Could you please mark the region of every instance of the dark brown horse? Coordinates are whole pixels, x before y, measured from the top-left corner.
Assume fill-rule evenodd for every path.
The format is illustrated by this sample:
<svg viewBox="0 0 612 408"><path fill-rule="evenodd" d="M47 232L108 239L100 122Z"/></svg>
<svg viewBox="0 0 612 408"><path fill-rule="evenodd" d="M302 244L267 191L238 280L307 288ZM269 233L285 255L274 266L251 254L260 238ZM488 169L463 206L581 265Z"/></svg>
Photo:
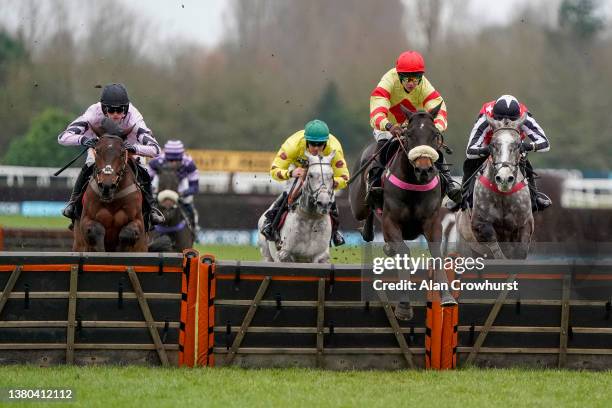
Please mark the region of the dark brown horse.
<svg viewBox="0 0 612 408"><path fill-rule="evenodd" d="M389 257L398 254L410 254L410 250L403 240L412 240L424 234L432 258L441 258L442 227L440 214L442 197L440 177L434 163L439 157L437 150L443 143L442 137L435 127L433 121L441 105L429 112L421 111L413 113L401 106L407 119L402 137L394 143L399 144L397 153L388 165L388 170L383 177L384 190L384 204L382 214L375 214L381 223L385 242L385 252ZM366 170L349 187L349 199L352 211L357 220L364 220L374 215L366 200ZM397 317L404 320L409 320L413 314L407 295L398 305L395 312ZM360 160L354 170L355 174L371 157L377 147L375 142L364 149ZM448 290L440 291L442 306L448 306L457 304ZM444 270L435 269L434 276L437 283L449 284Z"/></svg>
<svg viewBox="0 0 612 408"><path fill-rule="evenodd" d="M143 198L134 173L128 161L131 160L124 144L126 135L130 133L131 129L123 131L105 119L102 129L89 125L99 137L95 150L94 174L88 184L82 199L83 209L80 218L75 221L73 251L147 252L147 240L142 211Z"/></svg>

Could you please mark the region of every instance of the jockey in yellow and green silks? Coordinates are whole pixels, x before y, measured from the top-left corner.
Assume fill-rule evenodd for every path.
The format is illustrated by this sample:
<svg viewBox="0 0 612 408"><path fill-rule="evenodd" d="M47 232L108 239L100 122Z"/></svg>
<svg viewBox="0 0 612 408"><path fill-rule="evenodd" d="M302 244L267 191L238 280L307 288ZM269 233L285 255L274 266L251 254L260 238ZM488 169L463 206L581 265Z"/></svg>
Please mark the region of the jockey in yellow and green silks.
<svg viewBox="0 0 612 408"><path fill-rule="evenodd" d="M286 181L292 178L301 178L307 170L302 165L309 162L305 155L306 150L313 155L328 155L336 151L331 163L334 174L334 190L340 190L345 188L349 179L349 173L341 145L337 138L329 132L327 124L320 120L316 119L307 123L304 129L299 131L288 137L279 150L271 165L270 174L273 179L279 181ZM261 233L269 240L274 240L273 221L278 211L285 210L281 208L287 193L285 192L277 198L273 205L265 214L265 221ZM332 222L332 240L336 246L344 244L344 240L338 229L339 223L337 206L334 201L330 210L330 214Z"/></svg>

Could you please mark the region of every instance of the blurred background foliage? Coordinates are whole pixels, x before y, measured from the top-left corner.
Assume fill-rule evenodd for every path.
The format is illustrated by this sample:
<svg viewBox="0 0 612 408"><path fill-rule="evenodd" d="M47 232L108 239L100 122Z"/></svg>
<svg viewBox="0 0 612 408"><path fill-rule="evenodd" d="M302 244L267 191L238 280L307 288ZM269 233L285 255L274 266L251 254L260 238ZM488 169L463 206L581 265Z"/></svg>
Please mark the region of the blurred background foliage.
<svg viewBox="0 0 612 408"><path fill-rule="evenodd" d="M116 2L90 1L77 20L70 17L71 2L58 2L43 16L37 1L22 2L20 13L28 14L30 22L44 21L48 24L26 24L13 31L0 27L0 142L6 147L2 157L3 164L54 166L64 164L77 150L58 146L56 136L70 121L99 99L99 86L111 82L125 83L132 99L161 143L171 138L181 138L189 148L257 150L277 150L283 140L315 116L328 122L332 132L340 139L352 163L363 146L372 140L369 122L369 95L383 74L393 66L398 55L406 49L417 49L425 55L428 77L446 100L450 117L446 140L456 153L448 159L456 165L452 172L459 174L469 131L483 103L509 92L526 104L550 137L552 148L549 153L530 156L537 167L574 168L593 171L610 169L612 125L610 94L612 90L612 35L597 0L567 0L530 3L504 25L483 25L465 15L466 1L448 0L415 1L387 0L383 2L343 0L227 0L232 2L223 40L213 48L185 42L161 42L144 46L154 27Z"/></svg>

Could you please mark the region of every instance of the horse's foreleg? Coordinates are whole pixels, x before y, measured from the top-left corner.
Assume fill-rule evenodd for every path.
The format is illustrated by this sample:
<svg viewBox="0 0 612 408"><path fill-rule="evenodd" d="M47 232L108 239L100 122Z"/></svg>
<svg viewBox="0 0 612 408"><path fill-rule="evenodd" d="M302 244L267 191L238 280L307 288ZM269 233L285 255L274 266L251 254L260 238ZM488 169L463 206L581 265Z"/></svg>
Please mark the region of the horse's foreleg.
<svg viewBox="0 0 612 408"><path fill-rule="evenodd" d="M427 240L428 247L432 258L435 260L442 260L443 264L441 249L440 249L442 237L442 226L436 217L432 217L429 225L425 225L424 234ZM442 268L435 268L437 262L434 261L434 277L435 281L441 284L442 290L440 290L440 298L442 306L452 306L457 304L456 300L453 297L448 289L449 285L446 273Z"/></svg>
<svg viewBox="0 0 612 408"><path fill-rule="evenodd" d="M387 256L403 255L410 256L410 248L404 243L402 230L400 225L387 216L383 216L383 233L385 242L384 251ZM400 300L395 309L395 316L401 320L411 320L414 314L413 309L410 303L408 292L404 291L401 295ZM400 280L404 277L402 271L398 270L398 279ZM410 271L406 271L408 280L410 282Z"/></svg>
<svg viewBox="0 0 612 408"><path fill-rule="evenodd" d="M140 248L136 248L138 244L142 242L144 238L144 230L142 222L138 220L134 220L124 226L121 230L119 234L119 251L123 252L132 251L143 250Z"/></svg>
<svg viewBox="0 0 612 408"><path fill-rule="evenodd" d="M105 236L105 230L104 226L99 223L95 221L90 221L83 223L83 233L87 246L88 251L101 252L105 252L105 246L104 242Z"/></svg>
<svg viewBox="0 0 612 408"><path fill-rule="evenodd" d="M487 222L478 221L477 219L472 219L472 228L476 237L477 241L483 245L490 250L495 259L507 259L501 248L499 244L497 234L495 230L491 224Z"/></svg>

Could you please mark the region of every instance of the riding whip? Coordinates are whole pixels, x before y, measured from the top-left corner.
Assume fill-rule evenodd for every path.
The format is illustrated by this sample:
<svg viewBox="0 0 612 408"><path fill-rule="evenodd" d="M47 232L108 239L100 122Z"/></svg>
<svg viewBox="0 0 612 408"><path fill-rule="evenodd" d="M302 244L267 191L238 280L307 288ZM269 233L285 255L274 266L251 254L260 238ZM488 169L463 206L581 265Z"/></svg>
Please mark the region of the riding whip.
<svg viewBox="0 0 612 408"><path fill-rule="evenodd" d="M64 170L70 166L78 159L84 154L88 151L89 147L88 147L83 150L75 157L69 162L60 169L53 174L53 176L57 176L63 172Z"/></svg>
<svg viewBox="0 0 612 408"><path fill-rule="evenodd" d="M378 155L393 139L389 138L390 139L387 139L383 146L378 149L361 167L355 174L353 174L347 182L347 185L350 185L366 168Z"/></svg>

